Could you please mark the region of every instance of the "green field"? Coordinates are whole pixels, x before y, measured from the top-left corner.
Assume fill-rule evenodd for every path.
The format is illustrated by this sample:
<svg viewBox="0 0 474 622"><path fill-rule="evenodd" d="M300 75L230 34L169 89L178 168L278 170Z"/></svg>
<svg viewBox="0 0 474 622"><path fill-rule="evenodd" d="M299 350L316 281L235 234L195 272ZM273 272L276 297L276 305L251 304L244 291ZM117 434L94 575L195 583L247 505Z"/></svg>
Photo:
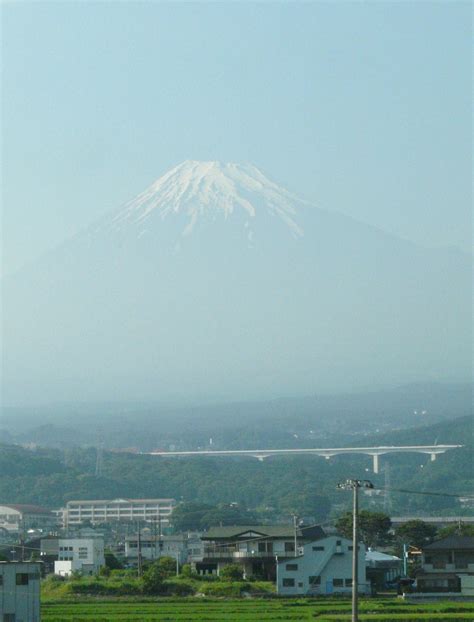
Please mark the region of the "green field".
<svg viewBox="0 0 474 622"><path fill-rule="evenodd" d="M122 600L108 601L91 599L72 602L47 602L42 605L42 622L184 622L188 621L211 622L271 622L302 621L333 622L350 620L350 602L345 600L273 599L245 599L221 600L202 598L176 599L161 599L144 601ZM474 621L474 603L463 603L445 602L425 604L412 604L395 599L364 599L360 605L360 620L391 621L402 620L406 622L428 621L447 622L451 620L466 621Z"/></svg>

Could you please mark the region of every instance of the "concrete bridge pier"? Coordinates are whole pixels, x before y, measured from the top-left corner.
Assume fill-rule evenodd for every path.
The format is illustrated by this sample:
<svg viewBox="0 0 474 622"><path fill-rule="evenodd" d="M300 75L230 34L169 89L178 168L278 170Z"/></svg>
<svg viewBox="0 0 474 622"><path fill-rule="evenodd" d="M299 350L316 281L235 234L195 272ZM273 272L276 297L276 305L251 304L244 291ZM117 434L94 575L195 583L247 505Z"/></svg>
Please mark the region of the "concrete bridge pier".
<svg viewBox="0 0 474 622"><path fill-rule="evenodd" d="M379 454L372 454L373 460L373 470L374 474L378 474L379 472Z"/></svg>

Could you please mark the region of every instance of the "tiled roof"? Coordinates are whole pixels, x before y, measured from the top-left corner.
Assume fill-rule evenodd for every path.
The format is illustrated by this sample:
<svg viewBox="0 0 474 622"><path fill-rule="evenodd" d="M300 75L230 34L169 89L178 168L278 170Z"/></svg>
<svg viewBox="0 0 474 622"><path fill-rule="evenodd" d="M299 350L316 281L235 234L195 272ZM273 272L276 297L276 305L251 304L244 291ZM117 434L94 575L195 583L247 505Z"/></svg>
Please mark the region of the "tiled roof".
<svg viewBox="0 0 474 622"><path fill-rule="evenodd" d="M235 526L212 527L202 537L203 540L227 539L232 538L238 539L241 537L245 540L245 534L250 533L255 535L249 536L249 539L262 537L279 538L294 538L294 528L290 525L239 525ZM322 529L318 526L298 528L297 533L299 538L307 538L316 539L325 535Z"/></svg>
<svg viewBox="0 0 474 622"><path fill-rule="evenodd" d="M449 550L458 549L456 550L465 549L474 550L474 537L470 536L464 536L452 535L440 540L434 542L422 548L425 552L425 550Z"/></svg>

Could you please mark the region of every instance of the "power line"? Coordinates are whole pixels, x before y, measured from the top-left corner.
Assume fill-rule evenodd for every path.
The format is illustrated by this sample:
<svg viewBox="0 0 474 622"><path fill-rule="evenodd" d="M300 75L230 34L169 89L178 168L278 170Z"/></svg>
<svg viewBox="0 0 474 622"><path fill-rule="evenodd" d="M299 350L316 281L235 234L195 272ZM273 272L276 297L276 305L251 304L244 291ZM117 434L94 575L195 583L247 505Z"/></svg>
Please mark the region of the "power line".
<svg viewBox="0 0 474 622"><path fill-rule="evenodd" d="M474 499L474 495L467 493L445 493L430 491L419 491L407 489L387 488L377 487L374 489L384 492L386 491L391 492L396 492L408 494L426 495L431 496L435 496L455 498L459 498L461 497L470 499Z"/></svg>

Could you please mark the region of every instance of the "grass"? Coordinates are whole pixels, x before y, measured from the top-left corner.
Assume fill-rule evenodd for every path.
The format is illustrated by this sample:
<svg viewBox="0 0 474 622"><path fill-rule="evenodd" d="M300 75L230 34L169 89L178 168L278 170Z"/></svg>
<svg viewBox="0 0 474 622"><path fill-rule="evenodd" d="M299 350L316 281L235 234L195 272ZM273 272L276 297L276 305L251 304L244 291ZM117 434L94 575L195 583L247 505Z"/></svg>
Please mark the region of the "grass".
<svg viewBox="0 0 474 622"><path fill-rule="evenodd" d="M42 608L42 622L243 622L288 622L297 621L334 622L350 620L350 602L346 600L326 599L287 599L273 598L217 599L192 597L179 599L159 598L150 599L138 598L128 598L114 599L82 598L77 600L44 602ZM405 622L431 621L435 622L464 621L474 621L474 603L441 602L437 603L409 603L394 599L363 599L360 604L360 619L375 622L403 620Z"/></svg>

